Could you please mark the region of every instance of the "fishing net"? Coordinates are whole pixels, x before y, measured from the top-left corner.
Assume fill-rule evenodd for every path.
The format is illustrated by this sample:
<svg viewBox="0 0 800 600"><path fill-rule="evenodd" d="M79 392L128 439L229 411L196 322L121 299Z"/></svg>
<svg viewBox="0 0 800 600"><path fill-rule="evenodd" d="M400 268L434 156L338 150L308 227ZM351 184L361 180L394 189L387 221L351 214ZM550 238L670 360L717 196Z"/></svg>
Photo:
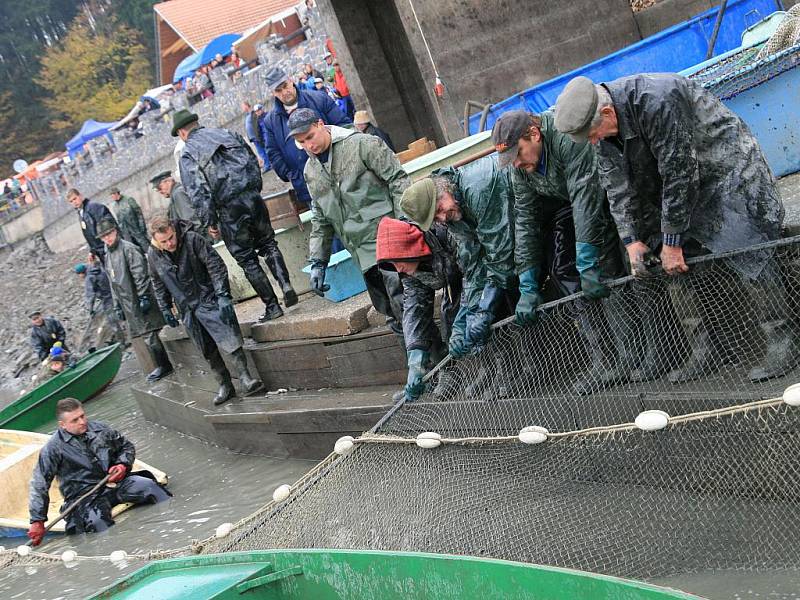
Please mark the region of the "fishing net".
<svg viewBox="0 0 800 600"><path fill-rule="evenodd" d="M797 66L800 62L800 5L792 7L771 37L764 42L738 51L692 74L691 78L702 83L704 87L723 100L729 99L745 91L760 85Z"/></svg>
<svg viewBox="0 0 800 600"><path fill-rule="evenodd" d="M692 259L689 274L673 279L657 273L644 279L614 281L612 296L598 303L576 295L541 307L539 322L525 329L508 322L498 324L489 343L474 357L446 362L430 376L429 391L416 402L398 404L374 429L356 439L340 441L335 452L274 501L219 535L186 547L131 557L145 560L187 554L279 548L339 548L422 551L499 558L573 568L645 580L713 569L795 569L800 567L800 460L800 409L780 399L786 387L798 381L797 323L800 280L800 237L729 253ZM22 559L7 551L0 559L12 564L59 559L40 553ZM543 429L519 433L532 425Z"/></svg>

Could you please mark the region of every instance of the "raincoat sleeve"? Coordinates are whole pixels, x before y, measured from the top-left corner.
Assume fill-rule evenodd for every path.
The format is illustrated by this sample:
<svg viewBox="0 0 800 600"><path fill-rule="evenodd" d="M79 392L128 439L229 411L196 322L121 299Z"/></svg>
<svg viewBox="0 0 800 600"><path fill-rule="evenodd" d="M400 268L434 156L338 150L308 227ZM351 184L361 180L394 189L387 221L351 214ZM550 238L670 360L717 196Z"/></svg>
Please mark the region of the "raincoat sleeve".
<svg viewBox="0 0 800 600"><path fill-rule="evenodd" d="M395 216L401 215L400 202L403 193L411 184L410 178L400 164L398 159L385 143L378 137L364 134L359 144L360 157L363 162L376 176L387 184L392 200Z"/></svg>
<svg viewBox="0 0 800 600"><path fill-rule="evenodd" d="M332 125L343 126L341 127L352 125L352 121L347 116L327 94L319 94L323 96L322 103L322 110L318 112L323 113L324 119L327 124Z"/></svg>
<svg viewBox="0 0 800 600"><path fill-rule="evenodd" d="M412 276L403 276L402 280L403 288L403 312L402 323L404 340L408 351L418 349L428 351L433 340L428 339L426 332L431 331L431 327L434 326L433 318L434 310L435 290L425 285Z"/></svg>
<svg viewBox="0 0 800 600"><path fill-rule="evenodd" d="M312 203L312 217L311 221L312 227L310 234L309 249L309 259L312 264L317 262L327 264L329 262L331 254L332 240L335 233L332 225L319 208L316 203Z"/></svg>
<svg viewBox="0 0 800 600"><path fill-rule="evenodd" d="M110 449L109 456L111 465L118 464L124 465L130 470L134 463L136 454L134 444L117 431L108 427L106 439Z"/></svg>
<svg viewBox="0 0 800 600"><path fill-rule="evenodd" d="M170 312L173 304L173 299L169 291L159 275L156 266L156 259L153 253L156 250L148 250L147 263L148 261L148 269L153 288L156 301L161 312Z"/></svg>
<svg viewBox="0 0 800 600"><path fill-rule="evenodd" d="M485 264L489 281L501 289L509 289L514 271L514 238L511 201L512 186L506 175L501 172L495 172L493 185L488 186L480 193L482 197L473 205L480 207L475 216L477 224L476 232L485 256ZM491 178L493 174L487 172L487 177Z"/></svg>
<svg viewBox="0 0 800 600"><path fill-rule="evenodd" d="M146 237L147 228L143 213L139 205L133 199L129 199L130 203L132 212L139 231L143 233Z"/></svg>
<svg viewBox="0 0 800 600"><path fill-rule="evenodd" d="M147 262L139 249L132 245L125 245L126 260L128 264L128 268L134 284L137 298L147 297L151 281L149 275Z"/></svg>
<svg viewBox="0 0 800 600"><path fill-rule="evenodd" d="M515 246L514 250L515 264L517 273L522 273L534 267L540 266L542 262L541 227L541 211L540 200L535 190L526 181L526 176L522 170L514 168L511 172L512 183L515 201L514 206L515 228Z"/></svg>
<svg viewBox="0 0 800 600"><path fill-rule="evenodd" d="M621 154L613 148L610 152L601 150L598 154L598 174L603 187L607 191L611 214L616 224L619 235L621 239L639 240L639 225L637 215L641 206L641 202L626 173Z"/></svg>
<svg viewBox="0 0 800 600"><path fill-rule="evenodd" d="M566 179L567 189L571 203L577 243L584 243L599 247L603 245L606 228L608 224L605 210L606 194L598 177L596 156L590 143L576 143L565 135L561 135L558 150L562 157Z"/></svg>
<svg viewBox="0 0 800 600"><path fill-rule="evenodd" d="M45 348L45 345L41 337L37 334L35 329L31 330L30 342L33 349L37 355L39 360L42 360L48 356L49 350Z"/></svg>
<svg viewBox="0 0 800 600"><path fill-rule="evenodd" d="M192 249L195 254L206 267L212 282L216 296L231 296L230 286L227 269L223 260L208 241L197 234L193 234L189 236Z"/></svg>
<svg viewBox="0 0 800 600"><path fill-rule="evenodd" d="M54 319L53 321L56 337L57 340L62 341L66 339L66 334L65 330L63 326L59 321Z"/></svg>
<svg viewBox="0 0 800 600"><path fill-rule="evenodd" d="M211 188L197 161L190 152L184 151L180 159L180 165L181 181L195 211L197 217L203 228L216 225L216 217Z"/></svg>
<svg viewBox="0 0 800 600"><path fill-rule="evenodd" d="M671 103L663 103L659 97L643 95L640 116L641 126L650 142L650 148L658 163L658 169L662 182L662 196L661 231L667 234L681 234L688 230L690 221L690 207L687 200L692 197L690 190L699 186L698 163L693 132L691 126L693 121L692 108L687 97L688 92L684 94L673 94Z"/></svg>
<svg viewBox="0 0 800 600"><path fill-rule="evenodd" d="M47 520L50 499L49 494L50 487L57 473L61 460L61 455L55 444L48 443L41 450L37 464L33 472L29 487L29 506L30 522Z"/></svg>

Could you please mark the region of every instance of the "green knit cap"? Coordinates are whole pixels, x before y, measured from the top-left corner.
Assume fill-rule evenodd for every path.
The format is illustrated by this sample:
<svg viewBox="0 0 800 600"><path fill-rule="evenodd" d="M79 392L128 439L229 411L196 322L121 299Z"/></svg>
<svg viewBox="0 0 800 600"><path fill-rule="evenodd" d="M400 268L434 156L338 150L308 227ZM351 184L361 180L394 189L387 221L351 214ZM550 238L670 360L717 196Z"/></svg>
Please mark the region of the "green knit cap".
<svg viewBox="0 0 800 600"><path fill-rule="evenodd" d="M436 186L431 178L425 178L414 183L408 188L404 192L400 201L400 207L404 214L417 223L423 231L428 231L433 223L436 207Z"/></svg>

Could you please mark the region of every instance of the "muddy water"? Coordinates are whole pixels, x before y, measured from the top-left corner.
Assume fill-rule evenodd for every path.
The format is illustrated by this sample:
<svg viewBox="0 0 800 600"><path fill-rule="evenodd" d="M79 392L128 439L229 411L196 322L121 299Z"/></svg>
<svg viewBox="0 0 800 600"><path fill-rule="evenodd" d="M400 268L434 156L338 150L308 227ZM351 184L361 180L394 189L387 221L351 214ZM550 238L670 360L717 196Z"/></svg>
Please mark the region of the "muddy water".
<svg viewBox="0 0 800 600"><path fill-rule="evenodd" d="M49 552L59 553L72 548L81 555L106 555L119 548L130 553L182 546L194 539L201 539L213 534L219 523L234 522L267 502L278 485L295 481L315 463L308 461L277 459L238 455L147 422L138 410L130 388L135 378L117 382L100 397L86 404L89 417L112 424L136 444L137 457L168 473L173 500L158 505L138 507L119 515L114 526L100 534L73 536L49 536L40 548ZM0 570L0 597L4 600L21 599L63 600L83 598L143 565L135 562L121 568L106 562L82 562L69 570L63 564L29 567L16 567ZM0 539L0 546L15 547L26 540L20 538ZM55 427L54 422L41 430L50 433Z"/></svg>

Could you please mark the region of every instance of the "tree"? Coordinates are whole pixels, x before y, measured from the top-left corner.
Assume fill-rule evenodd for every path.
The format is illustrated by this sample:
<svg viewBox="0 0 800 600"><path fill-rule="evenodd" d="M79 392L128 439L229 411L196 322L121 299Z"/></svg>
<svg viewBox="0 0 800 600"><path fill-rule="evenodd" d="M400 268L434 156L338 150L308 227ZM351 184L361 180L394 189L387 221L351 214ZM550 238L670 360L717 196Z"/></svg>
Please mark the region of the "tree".
<svg viewBox="0 0 800 600"><path fill-rule="evenodd" d="M107 31L91 28L87 19L78 17L73 23L61 43L48 49L41 60L42 67L36 82L49 93L42 103L50 110L52 127L57 130L73 129L88 118L104 121L117 120L126 114L142 91L149 87L151 70L146 50L137 33L125 26L119 26Z"/></svg>

